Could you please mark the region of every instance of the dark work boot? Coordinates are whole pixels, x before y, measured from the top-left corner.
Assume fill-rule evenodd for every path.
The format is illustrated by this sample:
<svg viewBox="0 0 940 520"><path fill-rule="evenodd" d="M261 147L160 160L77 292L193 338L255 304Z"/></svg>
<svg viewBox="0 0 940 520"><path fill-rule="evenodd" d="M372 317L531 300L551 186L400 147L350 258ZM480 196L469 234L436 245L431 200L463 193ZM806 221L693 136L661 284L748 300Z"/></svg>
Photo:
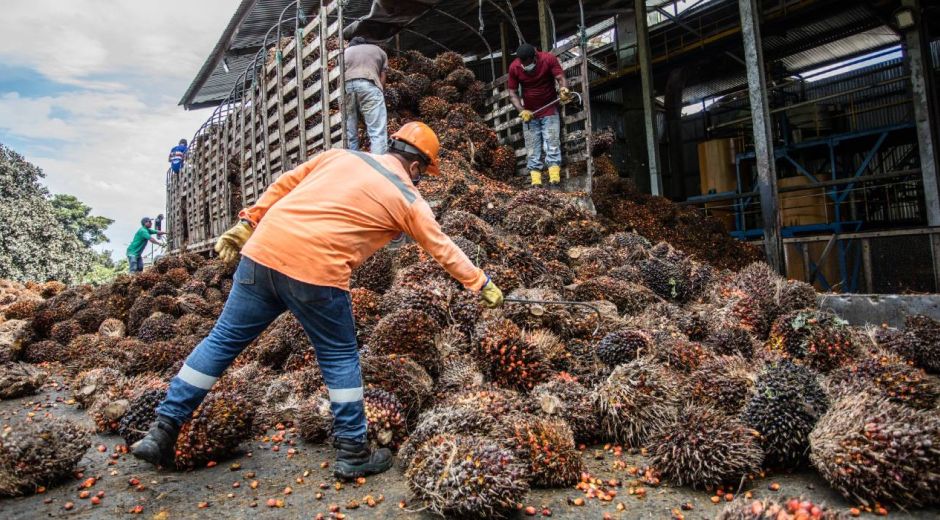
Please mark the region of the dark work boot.
<svg viewBox="0 0 940 520"><path fill-rule="evenodd" d="M389 469L392 464L392 455L389 449L382 448L372 451L366 442L359 442L343 439L335 439L333 445L337 452L337 459L334 468L334 476L340 479L349 480L373 474L381 473Z"/></svg>
<svg viewBox="0 0 940 520"><path fill-rule="evenodd" d="M158 415L145 437L132 445L132 454L137 458L159 466L172 467L175 457L175 447L180 427L171 419L165 416Z"/></svg>

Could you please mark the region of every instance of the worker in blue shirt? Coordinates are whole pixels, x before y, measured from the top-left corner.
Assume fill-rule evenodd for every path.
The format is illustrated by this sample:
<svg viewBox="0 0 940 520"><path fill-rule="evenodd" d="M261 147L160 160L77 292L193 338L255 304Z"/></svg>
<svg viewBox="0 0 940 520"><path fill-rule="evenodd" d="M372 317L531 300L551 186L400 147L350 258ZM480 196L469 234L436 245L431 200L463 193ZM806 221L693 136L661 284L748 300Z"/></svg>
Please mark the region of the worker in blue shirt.
<svg viewBox="0 0 940 520"><path fill-rule="evenodd" d="M188 151L187 142L185 139L181 139L178 145L171 149L168 160L170 164L170 166L174 173L179 173L181 170Z"/></svg>

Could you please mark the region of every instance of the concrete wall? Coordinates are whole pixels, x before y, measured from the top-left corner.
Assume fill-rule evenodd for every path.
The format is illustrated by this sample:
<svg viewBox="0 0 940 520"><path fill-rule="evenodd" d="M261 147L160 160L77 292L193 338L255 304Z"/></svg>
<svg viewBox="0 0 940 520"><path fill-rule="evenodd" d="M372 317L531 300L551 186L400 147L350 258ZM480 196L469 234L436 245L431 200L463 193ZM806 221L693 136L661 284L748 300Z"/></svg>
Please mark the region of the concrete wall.
<svg viewBox="0 0 940 520"><path fill-rule="evenodd" d="M940 294L910 295L845 294L837 294L827 293L818 295L818 301L821 308L832 311L853 325L873 324L874 325L887 324L894 327L903 327L905 318L912 315L921 314L940 320Z"/></svg>

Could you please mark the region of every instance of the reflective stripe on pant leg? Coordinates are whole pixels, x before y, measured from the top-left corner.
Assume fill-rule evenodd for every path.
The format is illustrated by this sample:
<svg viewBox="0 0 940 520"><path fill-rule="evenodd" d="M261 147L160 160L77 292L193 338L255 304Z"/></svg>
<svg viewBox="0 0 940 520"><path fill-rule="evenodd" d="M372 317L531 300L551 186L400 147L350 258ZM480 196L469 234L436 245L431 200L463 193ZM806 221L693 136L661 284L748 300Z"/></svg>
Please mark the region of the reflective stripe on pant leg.
<svg viewBox="0 0 940 520"><path fill-rule="evenodd" d="M361 386L356 388L342 389L328 389L330 402L332 403L347 403L361 401L363 400L363 389Z"/></svg>
<svg viewBox="0 0 940 520"><path fill-rule="evenodd" d="M184 363L184 364L177 376L183 381L197 388L206 390L210 390L211 388L219 378L202 373L196 370Z"/></svg>

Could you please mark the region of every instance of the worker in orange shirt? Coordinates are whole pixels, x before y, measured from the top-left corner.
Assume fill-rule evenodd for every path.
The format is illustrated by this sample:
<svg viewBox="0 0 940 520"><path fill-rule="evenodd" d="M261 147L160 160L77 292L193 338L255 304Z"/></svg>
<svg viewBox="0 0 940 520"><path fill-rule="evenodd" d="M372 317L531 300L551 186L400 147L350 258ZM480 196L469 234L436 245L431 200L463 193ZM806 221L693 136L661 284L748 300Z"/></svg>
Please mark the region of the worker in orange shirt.
<svg viewBox="0 0 940 520"><path fill-rule="evenodd" d="M215 247L221 259L232 262L242 255L234 276L234 284L223 311L211 332L190 354L178 374L172 379L166 399L157 407L157 417L147 435L132 447L134 456L155 464L168 465L174 460L177 433L228 366L285 309L297 316L313 345L330 398L337 460L333 471L338 478L349 479L384 471L392 465L389 449L371 450L366 442L367 424L364 410L362 381L349 288L350 272L403 231L414 239L467 289L480 291L482 302L489 307L501 306L503 298L501 290L443 233L430 208L414 185L423 174L438 175L439 140L426 124L412 121L392 135L384 156L336 148L322 153L282 176L268 188L255 205L240 212L241 221L220 237Z"/></svg>

